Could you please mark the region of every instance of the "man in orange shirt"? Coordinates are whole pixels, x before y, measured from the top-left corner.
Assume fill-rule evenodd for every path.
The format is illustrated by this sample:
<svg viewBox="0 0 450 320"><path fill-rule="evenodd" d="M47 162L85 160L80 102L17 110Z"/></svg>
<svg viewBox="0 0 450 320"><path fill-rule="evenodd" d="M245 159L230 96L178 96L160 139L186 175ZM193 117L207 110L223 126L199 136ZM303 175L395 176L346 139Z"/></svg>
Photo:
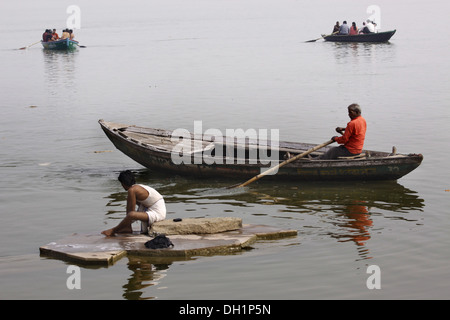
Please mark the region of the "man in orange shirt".
<svg viewBox="0 0 450 320"><path fill-rule="evenodd" d="M52 35L52 39L55 41L60 39L59 35L57 34L56 29L53 29Z"/></svg>
<svg viewBox="0 0 450 320"><path fill-rule="evenodd" d="M357 104L352 104L348 106L348 114L351 120L348 124L346 128L338 127L335 130L343 136L333 136L332 140L342 145L329 149L326 153L319 157L319 159L324 160L336 159L339 157L345 157L354 156L360 154L362 151L364 143L366 130L367 127L365 119L361 115L361 107Z"/></svg>

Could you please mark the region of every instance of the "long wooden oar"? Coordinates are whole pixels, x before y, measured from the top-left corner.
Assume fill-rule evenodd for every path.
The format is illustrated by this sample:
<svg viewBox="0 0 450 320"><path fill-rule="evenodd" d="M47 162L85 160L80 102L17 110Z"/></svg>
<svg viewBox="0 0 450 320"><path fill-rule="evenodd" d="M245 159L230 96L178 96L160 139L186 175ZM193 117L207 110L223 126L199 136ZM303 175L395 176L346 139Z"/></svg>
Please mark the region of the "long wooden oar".
<svg viewBox="0 0 450 320"><path fill-rule="evenodd" d="M303 157L309 154L330 144L334 142L333 140L329 140L306 151L281 163L276 166L271 168L260 174L252 178L241 184L230 187L228 188L237 188L246 186L251 183L277 170L281 167L285 165Z"/></svg>
<svg viewBox="0 0 450 320"><path fill-rule="evenodd" d="M34 43L25 47L19 48L19 50L23 50L28 48L36 44L41 42L42 41L38 41Z"/></svg>
<svg viewBox="0 0 450 320"><path fill-rule="evenodd" d="M337 31L329 35L322 35L322 37L315 39L306 41L304 41L308 43L309 42L314 42L328 36L333 35L339 32L340 31Z"/></svg>

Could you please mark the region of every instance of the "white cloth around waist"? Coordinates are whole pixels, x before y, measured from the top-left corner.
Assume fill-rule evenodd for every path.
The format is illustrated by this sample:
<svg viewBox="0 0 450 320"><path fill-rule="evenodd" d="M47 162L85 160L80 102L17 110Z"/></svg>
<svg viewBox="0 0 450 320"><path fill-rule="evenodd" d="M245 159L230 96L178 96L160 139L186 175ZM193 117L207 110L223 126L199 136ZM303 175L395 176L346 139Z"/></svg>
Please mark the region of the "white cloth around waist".
<svg viewBox="0 0 450 320"><path fill-rule="evenodd" d="M165 203L163 198L162 198L157 201L150 207L147 207L140 203L137 211L144 212L146 212L149 218L148 222L149 224L153 224L155 222L164 220L166 216L166 208Z"/></svg>

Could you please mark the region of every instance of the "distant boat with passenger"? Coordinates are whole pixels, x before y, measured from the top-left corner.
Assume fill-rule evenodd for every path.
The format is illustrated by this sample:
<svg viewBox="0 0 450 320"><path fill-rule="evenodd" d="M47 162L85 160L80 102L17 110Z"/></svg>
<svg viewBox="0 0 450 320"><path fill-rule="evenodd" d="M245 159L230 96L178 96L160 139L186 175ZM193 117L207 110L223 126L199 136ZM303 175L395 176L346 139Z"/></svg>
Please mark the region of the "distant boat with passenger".
<svg viewBox="0 0 450 320"><path fill-rule="evenodd" d="M42 36L41 42L44 49L55 50L71 50L75 49L79 46L78 41L75 41L73 31L68 29L64 29L61 39L56 32L56 29L50 30L52 29L46 29Z"/></svg>
<svg viewBox="0 0 450 320"><path fill-rule="evenodd" d="M325 41L336 42L367 42L378 43L385 42L389 41L394 34L395 34L396 30L389 31L374 33L362 33L354 35L344 35L340 34L322 35L322 36Z"/></svg>

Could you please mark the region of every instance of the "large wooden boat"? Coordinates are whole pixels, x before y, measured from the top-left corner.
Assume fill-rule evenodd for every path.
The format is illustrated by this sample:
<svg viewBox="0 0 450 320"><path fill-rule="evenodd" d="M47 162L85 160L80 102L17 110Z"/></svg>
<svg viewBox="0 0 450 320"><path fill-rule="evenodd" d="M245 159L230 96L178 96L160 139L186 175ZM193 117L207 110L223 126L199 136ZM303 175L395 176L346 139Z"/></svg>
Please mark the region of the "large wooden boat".
<svg viewBox="0 0 450 320"><path fill-rule="evenodd" d="M41 41L42 46L46 49L53 50L71 50L76 49L79 45L77 41L71 40L67 38L67 39L52 41L45 42Z"/></svg>
<svg viewBox="0 0 450 320"><path fill-rule="evenodd" d="M396 30L374 33L352 35L340 35L336 34L328 35L324 35L323 37L325 41L338 42L372 42L376 43L385 42L389 41L394 34L395 34Z"/></svg>
<svg viewBox="0 0 450 320"><path fill-rule="evenodd" d="M199 136L190 133L189 139L181 139L168 130L139 127L134 125L127 125L99 120L100 126L116 148L135 161L147 168L159 171L165 171L182 175L193 175L199 177L223 177L245 179L260 174L262 168L270 168L289 158L312 148L315 144L288 142L279 142L277 147L270 150L272 158L280 159L269 163L254 158L256 154L258 158L267 151L262 144L250 139L245 139L243 143L238 141L233 137L216 137L203 134ZM418 167L424 158L421 154L398 154L394 152L384 152L364 150L359 157L330 160L319 160L315 158L333 146L328 146L310 154L307 158L302 158L281 167L275 175L268 175L263 179L289 179L303 181L328 180L396 180L407 174ZM180 163L180 149L188 152L183 152L184 162ZM264 143L270 147L271 143Z"/></svg>

